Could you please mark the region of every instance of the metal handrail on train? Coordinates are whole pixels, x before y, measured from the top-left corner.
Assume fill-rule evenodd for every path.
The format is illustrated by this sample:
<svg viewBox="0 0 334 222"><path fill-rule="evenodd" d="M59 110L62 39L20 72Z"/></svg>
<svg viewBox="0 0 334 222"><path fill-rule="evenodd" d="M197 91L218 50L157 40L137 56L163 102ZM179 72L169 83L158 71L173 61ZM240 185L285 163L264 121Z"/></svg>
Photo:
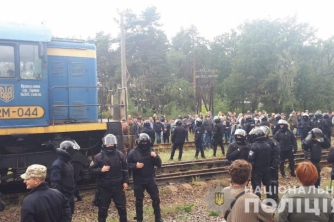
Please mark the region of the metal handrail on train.
<svg viewBox="0 0 334 222"><path fill-rule="evenodd" d="M55 89L60 88L68 88L66 89L73 88L91 88L106 89L108 93L108 88L104 86L100 87L102 86L53 86L50 90L50 103L53 103L53 95L52 91ZM95 106L99 106L102 111L102 109L101 104L85 104L81 105L52 105L51 116L52 114L52 125L54 125L54 108L59 107L78 107ZM102 123L102 114L100 120ZM103 94L102 95L101 97L103 98ZM103 93L103 91L101 92Z"/></svg>

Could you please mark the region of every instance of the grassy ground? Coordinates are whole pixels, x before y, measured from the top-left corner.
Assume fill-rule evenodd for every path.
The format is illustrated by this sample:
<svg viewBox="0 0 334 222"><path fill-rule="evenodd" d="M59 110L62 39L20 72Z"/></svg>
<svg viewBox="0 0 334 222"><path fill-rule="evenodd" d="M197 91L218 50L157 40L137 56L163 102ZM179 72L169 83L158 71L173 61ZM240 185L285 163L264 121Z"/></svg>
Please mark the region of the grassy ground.
<svg viewBox="0 0 334 222"><path fill-rule="evenodd" d="M184 148L183 150L182 161L187 161L196 160L195 155L196 150L192 148ZM177 149L174 156L174 160L172 161L169 160L171 155L170 152L160 152L159 155L162 160L163 164L164 163L178 162L178 156L179 152ZM213 156L213 149L208 149L204 151L205 155L206 158L220 158L225 156L222 154L220 147L218 147L217 153L216 157ZM199 153L198 159L201 159L201 155ZM225 152L227 152L227 146L225 146Z"/></svg>

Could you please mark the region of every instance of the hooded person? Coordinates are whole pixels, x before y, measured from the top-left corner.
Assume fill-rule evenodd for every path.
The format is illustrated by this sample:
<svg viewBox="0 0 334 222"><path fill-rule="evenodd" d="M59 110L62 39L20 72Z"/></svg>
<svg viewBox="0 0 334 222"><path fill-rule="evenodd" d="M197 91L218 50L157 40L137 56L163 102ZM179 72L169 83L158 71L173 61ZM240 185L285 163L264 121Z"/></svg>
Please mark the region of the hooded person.
<svg viewBox="0 0 334 222"><path fill-rule="evenodd" d="M80 148L73 142L68 140L64 141L60 144L60 148L55 149L57 154L58 154L58 158L53 162L50 168L50 187L58 190L68 199L71 209L73 215L74 212L74 194L76 193L77 189L74 176L74 169L70 161L75 149Z"/></svg>
<svg viewBox="0 0 334 222"><path fill-rule="evenodd" d="M117 138L112 134L107 134L102 140L102 148L101 152L94 156L93 164L89 169L90 173L97 176L97 183L98 187L93 204L98 207L98 222L105 222L108 214L108 209L110 205L112 199L118 211L119 217L119 222L126 222L127 218L126 203L125 192L128 187L129 179L126 159L123 153L117 150Z"/></svg>

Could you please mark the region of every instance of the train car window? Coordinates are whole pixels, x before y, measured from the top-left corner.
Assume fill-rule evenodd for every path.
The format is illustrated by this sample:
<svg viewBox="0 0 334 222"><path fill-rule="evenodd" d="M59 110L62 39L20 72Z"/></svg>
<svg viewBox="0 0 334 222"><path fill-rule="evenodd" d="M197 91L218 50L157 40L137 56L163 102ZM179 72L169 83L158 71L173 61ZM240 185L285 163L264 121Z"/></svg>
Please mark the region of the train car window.
<svg viewBox="0 0 334 222"><path fill-rule="evenodd" d="M20 78L23 79L42 79L42 63L38 53L38 45L22 45L24 44L20 45Z"/></svg>
<svg viewBox="0 0 334 222"><path fill-rule="evenodd" d="M1 45L0 46L0 78L4 78L15 77L15 65L14 48L13 46Z"/></svg>

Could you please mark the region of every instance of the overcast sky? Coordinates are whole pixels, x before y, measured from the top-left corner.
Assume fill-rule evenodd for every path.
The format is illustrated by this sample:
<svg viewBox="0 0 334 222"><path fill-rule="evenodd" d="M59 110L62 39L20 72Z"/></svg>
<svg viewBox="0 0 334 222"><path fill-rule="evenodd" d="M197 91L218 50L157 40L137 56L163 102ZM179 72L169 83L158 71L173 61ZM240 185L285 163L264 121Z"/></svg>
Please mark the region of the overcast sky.
<svg viewBox="0 0 334 222"><path fill-rule="evenodd" d="M89 36L94 37L97 32L102 31L110 33L115 37L119 32L118 24L114 21L114 17L118 19L117 8L121 11L128 8L133 10L137 14L141 13L145 8L152 6L156 6L161 18L162 27L169 39L177 33L181 27L188 27L193 24L197 27L200 35L211 40L216 36L228 31L233 28L236 28L245 21L251 21L255 19L270 19L285 18L289 16L298 15L298 22L307 22L316 29L318 29L317 36L324 39L334 36L334 1L326 0L311 1L289 0L274 1L270 0L208 0L204 1L188 0L116 0L98 0L92 1L60 0L55 1L45 0L1 0L0 21L4 21L35 24L45 22L51 29L54 36L61 37L69 37L86 38Z"/></svg>

